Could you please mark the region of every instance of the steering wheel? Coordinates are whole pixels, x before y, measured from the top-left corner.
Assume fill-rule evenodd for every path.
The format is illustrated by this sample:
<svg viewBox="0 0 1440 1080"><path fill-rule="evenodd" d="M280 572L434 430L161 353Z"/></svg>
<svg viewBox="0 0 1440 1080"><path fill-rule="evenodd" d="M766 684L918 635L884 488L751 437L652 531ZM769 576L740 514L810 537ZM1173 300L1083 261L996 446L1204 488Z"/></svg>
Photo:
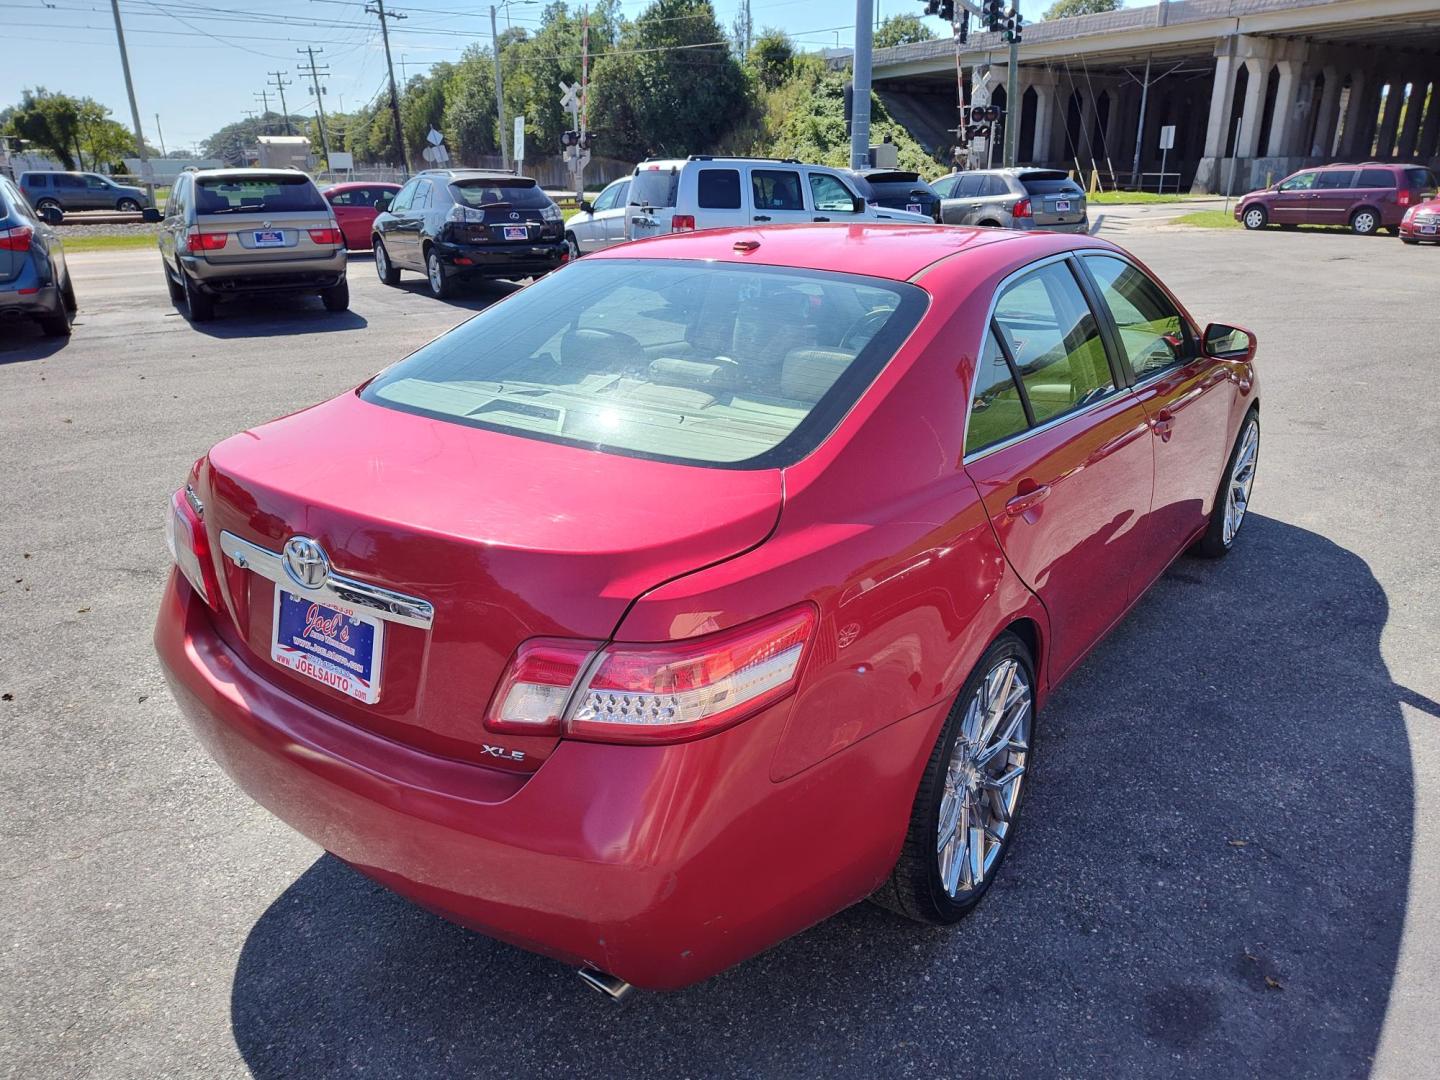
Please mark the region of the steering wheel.
<svg viewBox="0 0 1440 1080"><path fill-rule="evenodd" d="M872 339L892 314L892 308L876 308L859 317L846 331L839 343L839 348L843 350L853 348L857 353ZM852 346L851 341L856 338L861 339Z"/></svg>

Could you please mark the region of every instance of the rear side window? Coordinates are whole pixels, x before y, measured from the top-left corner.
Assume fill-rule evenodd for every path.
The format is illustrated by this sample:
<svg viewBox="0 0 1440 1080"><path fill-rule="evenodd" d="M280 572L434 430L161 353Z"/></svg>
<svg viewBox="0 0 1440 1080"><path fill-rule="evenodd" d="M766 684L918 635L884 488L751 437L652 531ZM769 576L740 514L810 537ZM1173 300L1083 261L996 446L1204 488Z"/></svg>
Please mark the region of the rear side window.
<svg viewBox="0 0 1440 1080"><path fill-rule="evenodd" d="M1356 186L1357 171L1353 170L1329 170L1319 174L1314 186L1316 190L1326 190L1349 189Z"/></svg>
<svg viewBox="0 0 1440 1080"><path fill-rule="evenodd" d="M1411 188L1429 191L1435 191L1437 187L1437 180L1435 175L1429 168L1414 167L1405 169L1406 180Z"/></svg>
<svg viewBox="0 0 1440 1080"><path fill-rule="evenodd" d="M739 209L741 205L741 185L739 171L734 169L701 169L698 174L698 206L705 209Z"/></svg>
<svg viewBox="0 0 1440 1080"><path fill-rule="evenodd" d="M1114 319L1122 347L1137 378L1142 379L1188 360L1192 353L1189 330L1179 312L1156 284L1137 267L1121 259L1106 255L1087 256L1083 263L1094 277L1104 302Z"/></svg>
<svg viewBox="0 0 1440 1080"><path fill-rule="evenodd" d="M542 209L550 204L549 196L531 179L482 178L461 179L449 185L455 201L471 208L510 207L521 209ZM423 208L418 195L412 208ZM439 205L432 200L428 205ZM427 187L422 183L422 191Z"/></svg>
<svg viewBox="0 0 1440 1080"><path fill-rule="evenodd" d="M1394 173L1387 169L1372 169L1363 169L1359 174L1358 186L1364 188L1392 188L1396 186Z"/></svg>
<svg viewBox="0 0 1440 1080"><path fill-rule="evenodd" d="M752 171L753 208L757 210L791 211L804 209L799 173L794 171L757 169Z"/></svg>
<svg viewBox="0 0 1440 1080"><path fill-rule="evenodd" d="M983 197L1001 197L1011 194L1009 186L1004 178L998 175L986 176L982 193Z"/></svg>
<svg viewBox="0 0 1440 1080"><path fill-rule="evenodd" d="M42 173L27 173L22 176L21 181L22 185L39 188L45 188L50 186L49 181L49 175Z"/></svg>
<svg viewBox="0 0 1440 1080"><path fill-rule="evenodd" d="M642 168L636 172L631 184L629 201L631 205L658 207L673 207L676 203L679 175L676 169Z"/></svg>
<svg viewBox="0 0 1440 1080"><path fill-rule="evenodd" d="M422 211L430 208L432 204L432 195L433 185L431 181L422 180L416 188L411 204L411 209ZM492 201L499 202L499 198Z"/></svg>
<svg viewBox="0 0 1440 1080"><path fill-rule="evenodd" d="M1005 353L1001 347L992 327L986 336L984 350L980 360L966 428L965 453L970 454L1002 441L1027 429L1029 421L1013 370Z"/></svg>
<svg viewBox="0 0 1440 1080"><path fill-rule="evenodd" d="M60 173L54 175L53 179L54 185L57 188L76 190L82 189L86 186L84 181L81 177L70 174Z"/></svg>
<svg viewBox="0 0 1440 1080"><path fill-rule="evenodd" d="M1007 287L998 300L994 320L1015 364L1036 423L1043 423L1094 402L1116 390L1097 323L1067 263L1058 261L1031 272Z"/></svg>
<svg viewBox="0 0 1440 1080"><path fill-rule="evenodd" d="M197 184L196 212L201 215L215 215L231 213L274 213L324 211L328 205L310 179L302 174L236 178L218 177L200 179Z"/></svg>
<svg viewBox="0 0 1440 1080"><path fill-rule="evenodd" d="M854 275L730 264L632 258L580 261L494 305L382 373L361 392L366 401L451 422L608 452L720 467L784 467L818 445L885 365L916 324L926 305L925 293L910 284Z"/></svg>

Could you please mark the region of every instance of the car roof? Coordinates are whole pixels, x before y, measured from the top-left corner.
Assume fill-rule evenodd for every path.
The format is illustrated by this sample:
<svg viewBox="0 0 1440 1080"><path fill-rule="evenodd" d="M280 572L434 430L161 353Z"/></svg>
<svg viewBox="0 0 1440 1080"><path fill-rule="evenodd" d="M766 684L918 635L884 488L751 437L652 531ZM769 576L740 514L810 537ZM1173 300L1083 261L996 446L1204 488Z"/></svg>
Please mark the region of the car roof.
<svg viewBox="0 0 1440 1080"><path fill-rule="evenodd" d="M636 240L589 255L585 259L636 258L707 260L845 272L906 282L935 263L961 253L971 254L1000 246L1020 258L1028 251L1035 259L1052 252L1088 246L1113 251L1113 246L1087 236L936 225L869 222L861 224L815 223L707 230ZM753 250L736 250L740 241L759 242Z"/></svg>

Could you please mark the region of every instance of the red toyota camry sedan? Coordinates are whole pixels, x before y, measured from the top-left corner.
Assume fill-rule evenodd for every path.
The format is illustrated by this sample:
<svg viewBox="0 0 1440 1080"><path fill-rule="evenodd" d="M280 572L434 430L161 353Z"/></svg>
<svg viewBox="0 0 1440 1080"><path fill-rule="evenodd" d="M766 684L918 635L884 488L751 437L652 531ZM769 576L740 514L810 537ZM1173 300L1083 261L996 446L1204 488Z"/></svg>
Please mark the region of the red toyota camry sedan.
<svg viewBox="0 0 1440 1080"><path fill-rule="evenodd" d="M377 881L462 925L568 962L609 992L682 987L735 964L867 896L922 922L953 923L981 900L1013 844L1045 698L1182 551L1220 557L1236 543L1255 479L1259 432L1254 336L1228 325L1199 326L1146 267L1113 245L1084 236L878 224L718 230L633 243L595 254L514 294L342 396L221 442L197 463L170 503L168 536L174 560L154 638L175 696L200 740L244 790L286 822Z"/></svg>

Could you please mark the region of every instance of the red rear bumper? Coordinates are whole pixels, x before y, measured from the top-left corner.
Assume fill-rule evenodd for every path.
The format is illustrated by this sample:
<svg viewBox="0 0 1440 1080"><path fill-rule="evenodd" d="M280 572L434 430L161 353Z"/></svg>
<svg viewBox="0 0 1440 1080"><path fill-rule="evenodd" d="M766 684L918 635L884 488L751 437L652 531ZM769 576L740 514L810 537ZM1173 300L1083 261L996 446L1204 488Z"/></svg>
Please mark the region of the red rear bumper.
<svg viewBox="0 0 1440 1080"><path fill-rule="evenodd" d="M940 705L891 726L783 783L770 782L770 761L786 715L783 704L714 737L674 746L643 747L564 742L537 772L527 777L439 758L362 731L294 699L261 678L214 633L208 610L173 573L162 600L154 641L175 697L201 742L248 794L303 834L398 892L466 926L570 963L600 967L645 989L681 987L721 971L864 897L882 881L897 858L916 785L944 708Z"/></svg>

